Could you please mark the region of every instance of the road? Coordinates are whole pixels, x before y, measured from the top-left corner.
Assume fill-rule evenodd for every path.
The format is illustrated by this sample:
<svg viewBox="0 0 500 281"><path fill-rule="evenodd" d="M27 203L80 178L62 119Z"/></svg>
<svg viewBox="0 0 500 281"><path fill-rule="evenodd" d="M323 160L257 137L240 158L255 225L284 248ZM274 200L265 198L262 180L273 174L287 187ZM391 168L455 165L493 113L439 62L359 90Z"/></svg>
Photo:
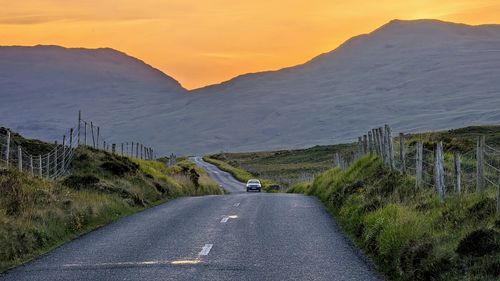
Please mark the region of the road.
<svg viewBox="0 0 500 281"><path fill-rule="evenodd" d="M229 195L180 198L119 220L70 242L31 262L0 275L0 280L192 280L355 280L361 281L382 280L372 267L341 233L338 227L317 199L309 196L286 194L246 193L243 186L230 175L195 157L195 162L203 168L230 193Z"/></svg>

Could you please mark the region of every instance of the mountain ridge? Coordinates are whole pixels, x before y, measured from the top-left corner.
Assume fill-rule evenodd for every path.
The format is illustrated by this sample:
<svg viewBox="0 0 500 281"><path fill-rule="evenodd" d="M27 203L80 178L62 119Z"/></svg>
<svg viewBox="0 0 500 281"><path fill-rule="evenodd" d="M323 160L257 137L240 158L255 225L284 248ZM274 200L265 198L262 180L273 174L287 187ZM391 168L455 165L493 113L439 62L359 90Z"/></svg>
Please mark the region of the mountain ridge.
<svg viewBox="0 0 500 281"><path fill-rule="evenodd" d="M241 75L225 82L189 91L142 64L126 59L117 64L112 60L102 61L94 56L76 56L75 60L65 61L66 55L37 61L25 55L10 57L0 48L0 91L3 101L0 110L2 122L28 136L50 139L62 135L63 130L75 124L67 119L81 109L88 118L106 128L106 135L112 137L108 142L138 141L157 148L157 152L193 154L224 151L253 151L275 149L297 148L352 140L363 130L386 123L392 124L396 132L424 131L500 122L500 114L494 105L499 103L500 75L500 25L487 25L473 26L436 21L392 21L370 33L351 38L334 50L315 57L305 63L278 70ZM17 116L21 110L26 113L21 117ZM113 52L106 48L100 52ZM47 113L47 108L56 109Z"/></svg>

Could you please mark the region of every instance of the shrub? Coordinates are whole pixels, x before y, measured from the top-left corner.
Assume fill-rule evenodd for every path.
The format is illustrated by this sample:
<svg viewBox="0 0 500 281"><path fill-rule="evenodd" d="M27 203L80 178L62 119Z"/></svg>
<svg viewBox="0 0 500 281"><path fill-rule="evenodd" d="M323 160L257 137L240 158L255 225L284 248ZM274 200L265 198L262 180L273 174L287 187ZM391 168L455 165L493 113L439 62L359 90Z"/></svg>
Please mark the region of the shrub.
<svg viewBox="0 0 500 281"><path fill-rule="evenodd" d="M500 251L500 232L492 229L479 229L472 232L467 235L460 241L458 246L456 250L457 253L464 256L482 256Z"/></svg>
<svg viewBox="0 0 500 281"><path fill-rule="evenodd" d="M68 187L70 187L79 190L81 189L94 187L101 181L96 176L90 175L70 175L63 180L63 184Z"/></svg>

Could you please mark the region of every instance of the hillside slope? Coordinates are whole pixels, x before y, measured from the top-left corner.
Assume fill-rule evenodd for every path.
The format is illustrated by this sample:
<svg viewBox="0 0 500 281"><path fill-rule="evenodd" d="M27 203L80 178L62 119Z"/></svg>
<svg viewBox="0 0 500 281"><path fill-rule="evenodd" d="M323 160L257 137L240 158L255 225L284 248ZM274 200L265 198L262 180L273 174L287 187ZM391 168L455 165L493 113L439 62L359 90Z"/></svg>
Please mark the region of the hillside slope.
<svg viewBox="0 0 500 281"><path fill-rule="evenodd" d="M188 102L186 91L177 81L139 60L112 49L72 49L55 46L46 46L24 47L12 46L10 47L0 47L0 85L1 103L0 107L1 123L18 131L24 135L48 140L59 139L68 128L76 125L78 110L82 110L84 118L89 119L101 125L104 136L115 136L117 141L139 141L150 144L151 133L157 131L149 126L152 118L162 119L162 114L169 107L179 108ZM132 140L129 136L143 136L143 139Z"/></svg>
<svg viewBox="0 0 500 281"><path fill-rule="evenodd" d="M411 131L441 129L473 124L495 123L500 121L500 114L494 104L500 102L500 79L500 25L470 26L428 20L418 21L393 21L370 34L353 38L334 51L317 57L306 64L278 71L244 75L227 82L195 91L210 108L224 108L219 114L212 115L210 122L230 124L233 129L225 141L233 140L235 144L245 140L237 150L253 150L278 148L282 145L296 147L345 141L356 136L354 132L360 128L368 128L385 123L390 123L398 130ZM225 128L210 126L213 135L224 136ZM231 105L225 100L232 100Z"/></svg>
<svg viewBox="0 0 500 281"><path fill-rule="evenodd" d="M430 20L414 21L393 21L369 34L354 37L335 50L319 56L304 64L277 71L243 75L224 83L188 92L181 88L174 80L141 62L109 49L88 50L47 47L22 48L18 47L0 48L0 83L2 123L28 135L51 139L62 134L62 129L74 124L77 109L82 109L85 115L105 128L108 136L114 136L116 142L131 141L128 136L140 135L142 139L136 140L155 147L159 153L203 153L225 151L253 151L303 147L351 140L360 128L370 128L388 122L396 129L409 132L460 127L466 125L499 123L500 114L496 106L500 101L500 25L471 26Z"/></svg>

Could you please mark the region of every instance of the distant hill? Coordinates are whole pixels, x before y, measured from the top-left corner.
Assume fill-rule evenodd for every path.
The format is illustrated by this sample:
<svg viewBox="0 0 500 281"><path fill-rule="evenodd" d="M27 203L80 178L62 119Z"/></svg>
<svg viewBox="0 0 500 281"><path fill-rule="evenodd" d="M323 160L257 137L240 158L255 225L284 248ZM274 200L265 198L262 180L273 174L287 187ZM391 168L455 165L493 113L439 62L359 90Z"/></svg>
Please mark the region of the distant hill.
<svg viewBox="0 0 500 281"><path fill-rule="evenodd" d="M26 47L10 46L0 48L0 123L31 137L38 137L48 140L56 138L60 139L65 129L76 124L78 110L82 109L84 117L102 125L103 135L116 136L116 140L138 140L148 144L151 135L160 132L147 127L151 118L161 119L161 114L171 106L181 107L188 101L186 91L177 81L139 60L112 49L72 49L55 46L44 46Z"/></svg>
<svg viewBox="0 0 500 281"><path fill-rule="evenodd" d="M0 114L1 122L25 133L40 135L50 132L49 128L57 127L61 119L76 116L76 110L80 107L118 136L139 133L144 142L159 147L161 152L198 153L225 151L244 151L292 148L346 141L358 135L361 130L389 122L396 130L419 131L457 127L475 124L500 123L500 25L471 26L431 20L405 21L394 20L369 34L352 38L335 50L321 55L302 65L276 71L242 75L224 83L187 92L171 78L128 56L108 49L96 50L64 49L53 47L20 48L20 54L13 53L18 47L0 48ZM61 52L64 56L55 53L50 59L44 53Z"/></svg>

